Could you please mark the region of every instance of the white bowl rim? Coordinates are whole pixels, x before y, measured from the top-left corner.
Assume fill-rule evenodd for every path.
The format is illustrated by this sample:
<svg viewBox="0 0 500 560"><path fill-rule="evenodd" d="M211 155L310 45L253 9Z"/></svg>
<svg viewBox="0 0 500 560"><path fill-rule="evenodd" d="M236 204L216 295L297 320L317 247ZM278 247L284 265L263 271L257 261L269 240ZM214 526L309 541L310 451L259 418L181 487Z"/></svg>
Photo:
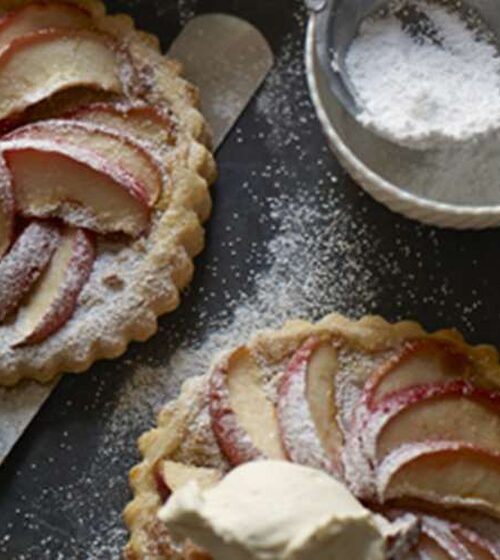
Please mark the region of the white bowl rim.
<svg viewBox="0 0 500 560"><path fill-rule="evenodd" d="M314 57L314 35L315 15L311 14L307 28L305 60L307 79L312 100L319 120L338 157L349 173L356 175L355 179L361 183L361 187L379 201L395 211L423 222L445 227L453 227L462 229L491 227L500 225L500 204L481 206L459 205L430 200L410 193L381 177L360 160L356 156L340 137L328 116L316 84Z"/></svg>

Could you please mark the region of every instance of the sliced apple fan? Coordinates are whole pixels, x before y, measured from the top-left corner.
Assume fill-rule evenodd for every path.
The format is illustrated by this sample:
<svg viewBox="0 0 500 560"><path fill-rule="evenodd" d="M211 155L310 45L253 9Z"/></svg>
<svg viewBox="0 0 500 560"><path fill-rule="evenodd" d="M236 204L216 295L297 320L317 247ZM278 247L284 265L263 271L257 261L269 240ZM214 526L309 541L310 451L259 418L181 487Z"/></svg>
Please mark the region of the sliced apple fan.
<svg viewBox="0 0 500 560"><path fill-rule="evenodd" d="M354 494L390 519L410 514L420 518L421 532L415 551L418 557L463 560L500 559L496 536L500 531L500 368L496 351L489 347L469 347L455 331L443 331L431 336L414 323L389 324L372 316L353 323L338 315L331 315L314 325L301 321L289 322L282 331L260 333L246 345L220 357L207 375L188 382L176 404L171 403L159 417L159 427L139 440L144 461L132 470L131 479L135 497L124 513L132 534L127 551L141 551L141 542L150 540L155 529L154 512L177 486L178 480L207 479L209 484L231 468L248 461L265 458L282 458L328 471L345 482ZM156 497L152 508L149 482L152 475ZM456 517L464 511L479 522ZM481 530L488 521L495 529ZM145 515L146 500L151 514Z"/></svg>
<svg viewBox="0 0 500 560"><path fill-rule="evenodd" d="M8 4L0 19L0 194L0 385L11 386L24 377L46 382L62 371L81 372L98 359L118 357L132 340L145 340L156 332L158 316L173 310L179 304L180 292L190 280L193 272L192 258L202 250L205 236L201 225L209 216L211 206L208 187L215 177L215 163L205 144L209 141L206 123L197 109L196 89L179 76L179 66L164 58L155 37L136 31L129 17L108 14L100 0L27 0Z"/></svg>

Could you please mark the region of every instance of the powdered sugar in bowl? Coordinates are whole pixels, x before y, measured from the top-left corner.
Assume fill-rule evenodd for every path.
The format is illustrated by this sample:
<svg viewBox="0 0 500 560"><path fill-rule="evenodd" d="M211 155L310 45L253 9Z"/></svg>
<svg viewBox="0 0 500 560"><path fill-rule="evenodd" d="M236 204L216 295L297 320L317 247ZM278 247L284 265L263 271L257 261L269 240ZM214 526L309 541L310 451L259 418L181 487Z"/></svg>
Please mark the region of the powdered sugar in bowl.
<svg viewBox="0 0 500 560"><path fill-rule="evenodd" d="M375 198L395 211L420 221L444 227L465 228L486 228L500 225L500 59L496 31L500 32L500 11L496 0L468 0L465 8L462 2L421 0L391 2L360 0L308 1L312 8L306 43L306 64L311 96L331 148L355 180Z"/></svg>

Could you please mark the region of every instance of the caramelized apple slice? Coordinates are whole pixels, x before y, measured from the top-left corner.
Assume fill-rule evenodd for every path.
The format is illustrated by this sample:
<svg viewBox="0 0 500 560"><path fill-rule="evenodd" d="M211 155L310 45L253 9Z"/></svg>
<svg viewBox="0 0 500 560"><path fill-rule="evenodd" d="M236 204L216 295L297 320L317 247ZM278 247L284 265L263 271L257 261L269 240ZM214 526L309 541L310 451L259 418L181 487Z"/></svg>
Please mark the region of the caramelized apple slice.
<svg viewBox="0 0 500 560"><path fill-rule="evenodd" d="M13 240L14 234L15 212L15 199L13 190L8 171L3 160L0 157L0 258L7 252Z"/></svg>
<svg viewBox="0 0 500 560"><path fill-rule="evenodd" d="M97 154L83 149L51 142L28 140L21 140L6 144L3 148L5 157L12 176L19 211L27 216L42 217L58 217L70 224L103 233L116 232L123 232L136 237L148 229L150 212L147 196L142 186L123 170L112 166Z"/></svg>
<svg viewBox="0 0 500 560"><path fill-rule="evenodd" d="M500 560L500 551L492 543L481 536L476 532L460 525L455 525L452 530L455 536L469 553L474 560Z"/></svg>
<svg viewBox="0 0 500 560"><path fill-rule="evenodd" d="M441 441L454 441L468 443L500 454L500 392L488 391L476 388L466 381L461 380L450 383L441 383L412 387L393 394L380 402L372 412L364 434L367 452L370 458L379 461L403 444L420 442Z"/></svg>
<svg viewBox="0 0 500 560"><path fill-rule="evenodd" d="M410 387L430 383L446 381L464 377L470 366L469 358L450 342L431 338L427 338L407 342L399 353L385 364L371 376L366 385L364 395L365 404L370 408L383 398L391 393Z"/></svg>
<svg viewBox="0 0 500 560"><path fill-rule="evenodd" d="M7 255L0 263L0 322L4 320L9 314L17 310L23 298L31 289L46 268L60 240L60 230L55 224L48 222L32 222L24 230L18 238Z"/></svg>
<svg viewBox="0 0 500 560"><path fill-rule="evenodd" d="M500 517L500 455L477 448L469 444L459 444L451 442L411 444L402 446L388 456L378 468L377 484L380 502L393 500L402 501L420 500L448 508L458 507L469 508L484 512L496 517Z"/></svg>
<svg viewBox="0 0 500 560"><path fill-rule="evenodd" d="M238 465L245 462L261 458L286 459L280 440L278 422L274 406L267 396L263 387L263 372L247 348L241 347L230 355L224 362L213 369L210 381L210 411L213 429L221 448L232 465Z"/></svg>
<svg viewBox="0 0 500 560"><path fill-rule="evenodd" d="M88 232L80 229L68 228L64 233L60 243L53 256L49 266L26 303L20 310L16 326L20 339L14 346L34 344L41 342L58 330L67 322L74 312L78 298L91 272L95 256L93 240Z"/></svg>
<svg viewBox="0 0 500 560"><path fill-rule="evenodd" d="M72 29L76 30L89 29L92 25L92 19L89 13L75 4L53 1L55 2L34 2L20 7L9 12L0 19L0 52L10 44L13 40L33 33L41 30L52 29Z"/></svg>
<svg viewBox="0 0 500 560"><path fill-rule="evenodd" d="M341 472L341 463L342 435L336 420L335 389L334 380L338 368L336 352L330 341L319 341L311 338L295 355L282 379L279 391L278 416L282 441L289 457L294 462L339 473Z"/></svg>
<svg viewBox="0 0 500 560"><path fill-rule="evenodd" d="M59 91L73 87L80 86L119 93L123 90L120 77L121 65L112 40L105 35L92 31L48 30L35 33L15 39L0 53L0 120L10 118L22 112L28 107L49 97Z"/></svg>
<svg viewBox="0 0 500 560"><path fill-rule="evenodd" d="M108 103L97 103L89 106L83 107L67 116L76 120L98 124L115 130L151 144L160 149L176 144L176 129L175 125L167 113L151 106L131 106Z"/></svg>
<svg viewBox="0 0 500 560"><path fill-rule="evenodd" d="M82 147L98 155L106 161L108 165L120 169L132 177L136 183L140 183L147 196L148 206L153 207L159 196L162 188L162 175L159 164L153 156L140 145L129 138L109 131L101 127L69 120L58 119L27 125L4 137L4 142L23 140L28 142L32 140L51 141L57 144L69 146Z"/></svg>

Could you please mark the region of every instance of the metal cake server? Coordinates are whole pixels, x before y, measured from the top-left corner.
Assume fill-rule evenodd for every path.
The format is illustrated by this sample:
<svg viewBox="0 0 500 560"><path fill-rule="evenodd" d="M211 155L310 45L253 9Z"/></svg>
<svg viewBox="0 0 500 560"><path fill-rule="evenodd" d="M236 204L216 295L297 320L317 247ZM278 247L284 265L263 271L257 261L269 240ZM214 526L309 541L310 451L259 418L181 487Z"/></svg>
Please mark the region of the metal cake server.
<svg viewBox="0 0 500 560"><path fill-rule="evenodd" d="M236 17L222 14L210 14L196 17L189 22L171 46L168 55L180 61L184 68L184 75L201 89L202 110L212 128L215 148L220 146L265 78L273 64L273 54L267 42L260 32L250 24ZM59 380L47 385L42 385L32 382L24 382L11 389L0 389L0 464L2 463L56 386Z"/></svg>

